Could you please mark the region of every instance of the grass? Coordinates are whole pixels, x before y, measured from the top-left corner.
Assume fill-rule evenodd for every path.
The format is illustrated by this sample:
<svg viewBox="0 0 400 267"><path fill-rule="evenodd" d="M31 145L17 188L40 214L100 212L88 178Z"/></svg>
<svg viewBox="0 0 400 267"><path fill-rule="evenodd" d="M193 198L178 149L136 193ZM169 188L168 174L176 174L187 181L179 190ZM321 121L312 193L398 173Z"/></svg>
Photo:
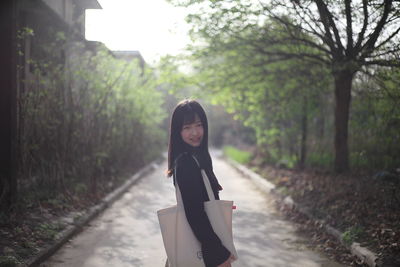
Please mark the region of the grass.
<svg viewBox="0 0 400 267"><path fill-rule="evenodd" d="M329 153L309 153L307 157L306 164L310 166L316 167L329 168L331 167L334 160L333 155Z"/></svg>
<svg viewBox="0 0 400 267"><path fill-rule="evenodd" d="M352 226L354 227L350 227L347 231L346 230L343 234L342 238L344 242L347 246L351 245L353 242L357 241L361 234L363 234L363 230L361 227L357 226Z"/></svg>
<svg viewBox="0 0 400 267"><path fill-rule="evenodd" d="M252 154L250 152L241 150L236 148L232 146L224 146L223 151L226 156L231 159L241 164L246 164L250 162Z"/></svg>
<svg viewBox="0 0 400 267"><path fill-rule="evenodd" d="M18 260L18 259L11 255L4 255L0 256L0 266L3 267L15 267L19 265L21 263Z"/></svg>
<svg viewBox="0 0 400 267"><path fill-rule="evenodd" d="M39 238L47 240L54 240L57 234L62 228L60 225L53 223L41 223L37 228L37 233Z"/></svg>

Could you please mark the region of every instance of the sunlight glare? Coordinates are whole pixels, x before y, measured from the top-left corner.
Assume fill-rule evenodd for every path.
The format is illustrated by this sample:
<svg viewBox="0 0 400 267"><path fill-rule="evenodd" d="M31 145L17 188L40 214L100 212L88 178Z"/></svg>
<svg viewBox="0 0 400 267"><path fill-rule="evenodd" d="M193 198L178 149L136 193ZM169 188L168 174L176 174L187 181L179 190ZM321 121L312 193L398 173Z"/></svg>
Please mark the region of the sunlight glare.
<svg viewBox="0 0 400 267"><path fill-rule="evenodd" d="M186 13L184 8L179 8L175 7L163 0L98 0L103 9L101 10L86 10L86 39L103 42L110 50L139 50L147 63L153 63L157 61L160 56L168 54L174 55L178 53L191 41L187 33L189 27L184 20Z"/></svg>

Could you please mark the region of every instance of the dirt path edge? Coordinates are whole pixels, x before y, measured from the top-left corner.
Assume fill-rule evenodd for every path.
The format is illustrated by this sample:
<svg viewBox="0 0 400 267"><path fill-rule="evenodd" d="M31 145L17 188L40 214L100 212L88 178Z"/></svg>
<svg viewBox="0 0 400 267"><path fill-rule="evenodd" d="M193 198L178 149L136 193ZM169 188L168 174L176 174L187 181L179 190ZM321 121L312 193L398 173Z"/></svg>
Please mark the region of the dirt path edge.
<svg viewBox="0 0 400 267"><path fill-rule="evenodd" d="M356 256L360 262L364 263L371 267L381 267L382 265L379 261L377 254L364 247L360 246L356 241L349 245L344 242L343 237L343 233L333 227L325 222L326 221L316 219L309 210L308 208L302 206L297 203L289 196L285 196L277 191L275 185L248 168L228 158L224 157L227 162L238 171L248 178L255 184L259 187L258 188L266 193L274 196L278 200L279 204L284 205L291 209L295 209L299 212L305 215L310 219L314 221L317 221L323 225L326 232L337 239L342 244L350 251L352 255Z"/></svg>
<svg viewBox="0 0 400 267"><path fill-rule="evenodd" d="M160 156L160 157L150 163L141 169L130 178L126 182L103 198L100 203L88 209L85 214L72 224L67 226L66 228L57 235L55 242L51 244L43 249L36 255L24 264L18 266L25 267L32 267L37 266L46 260L51 256L74 236L80 232L83 228L86 225L95 218L103 211L107 208L115 201L119 198L130 188L142 178L153 170L159 167L160 162L164 160L164 156Z"/></svg>

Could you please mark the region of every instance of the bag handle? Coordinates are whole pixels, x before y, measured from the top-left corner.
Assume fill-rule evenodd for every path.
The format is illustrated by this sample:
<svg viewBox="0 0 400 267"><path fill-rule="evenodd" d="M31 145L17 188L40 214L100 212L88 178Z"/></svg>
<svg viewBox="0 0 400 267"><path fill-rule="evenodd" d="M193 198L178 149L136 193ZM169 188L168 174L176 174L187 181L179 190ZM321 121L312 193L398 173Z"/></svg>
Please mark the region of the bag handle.
<svg viewBox="0 0 400 267"><path fill-rule="evenodd" d="M177 203L178 208L179 207L183 207L183 202L181 194L177 180L176 179L175 187L175 191ZM176 178L176 166L174 169L174 175Z"/></svg>
<svg viewBox="0 0 400 267"><path fill-rule="evenodd" d="M212 190L210 182L206 173L204 169L201 169L200 165L197 159L192 155L192 156L200 170L202 175L203 183L205 186L209 200L215 200L215 196L213 190ZM178 184L177 180L175 185L176 191L176 197L178 206L183 206L183 202L180 190ZM174 173L176 178L176 168L174 168Z"/></svg>
<svg viewBox="0 0 400 267"><path fill-rule="evenodd" d="M208 177L204 169L201 169L200 165L197 159L192 155L193 158L197 164L201 172L203 181L204 184L208 195L209 200L215 200L215 196L213 190L212 190L210 182Z"/></svg>

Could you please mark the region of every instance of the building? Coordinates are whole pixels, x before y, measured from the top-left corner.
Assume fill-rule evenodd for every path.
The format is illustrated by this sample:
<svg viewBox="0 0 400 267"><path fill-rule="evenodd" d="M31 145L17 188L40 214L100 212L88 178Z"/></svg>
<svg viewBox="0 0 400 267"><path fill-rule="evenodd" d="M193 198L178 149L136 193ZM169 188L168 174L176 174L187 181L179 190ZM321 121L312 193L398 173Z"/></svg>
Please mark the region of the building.
<svg viewBox="0 0 400 267"><path fill-rule="evenodd" d="M77 43L81 43L84 49L90 47L89 42L85 40L85 9L102 9L97 0L19 0L17 7L17 26L19 30L19 38L17 37L20 57L18 59L18 65L24 66L18 78L19 81L29 80L32 76L34 72L34 65L30 63L33 61L48 60L62 64L67 62L69 57L73 57L72 53L76 53ZM49 49L53 43L58 46L49 53ZM23 83L18 86L23 90Z"/></svg>
<svg viewBox="0 0 400 267"><path fill-rule="evenodd" d="M35 60L51 60L66 65L69 57L76 53L76 49L68 49L69 45L74 46L78 43L84 44L79 46L83 49L94 47L93 42L85 41L85 9L102 9L97 0L1 0L0 5L0 125L0 209L8 210L12 205L17 195L17 160L19 125L19 101L21 93L25 90L25 81L34 78L36 65L31 62ZM55 47L50 53L47 48L50 43L54 45L55 41L64 41L65 45Z"/></svg>
<svg viewBox="0 0 400 267"><path fill-rule="evenodd" d="M116 58L125 60L126 61L130 62L134 60L137 60L140 67L142 71L142 75L144 72L145 64L146 64L144 59L139 51L112 51L113 54Z"/></svg>

